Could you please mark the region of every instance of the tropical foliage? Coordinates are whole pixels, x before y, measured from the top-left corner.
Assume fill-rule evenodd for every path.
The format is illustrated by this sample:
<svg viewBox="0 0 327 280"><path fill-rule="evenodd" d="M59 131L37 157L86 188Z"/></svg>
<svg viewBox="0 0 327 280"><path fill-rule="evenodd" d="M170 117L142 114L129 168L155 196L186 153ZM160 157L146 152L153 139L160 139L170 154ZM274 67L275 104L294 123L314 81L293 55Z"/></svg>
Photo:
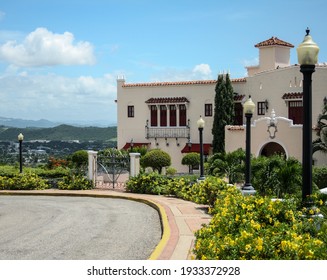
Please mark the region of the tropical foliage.
<svg viewBox="0 0 327 280"><path fill-rule="evenodd" d="M217 153L212 156L208 159L207 169L207 173L210 175L222 177L227 179L232 184L240 182L244 180L245 160L245 151L241 149L228 153Z"/></svg>

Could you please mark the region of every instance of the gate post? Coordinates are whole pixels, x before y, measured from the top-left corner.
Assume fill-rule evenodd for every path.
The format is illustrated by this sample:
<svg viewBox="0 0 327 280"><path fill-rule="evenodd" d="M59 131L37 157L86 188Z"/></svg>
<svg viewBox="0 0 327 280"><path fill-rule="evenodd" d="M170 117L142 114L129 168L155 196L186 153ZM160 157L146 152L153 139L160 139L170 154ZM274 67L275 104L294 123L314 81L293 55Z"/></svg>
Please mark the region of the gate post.
<svg viewBox="0 0 327 280"><path fill-rule="evenodd" d="M97 151L87 151L88 153L88 179L91 180L92 180L94 186L95 186L97 174Z"/></svg>
<svg viewBox="0 0 327 280"><path fill-rule="evenodd" d="M138 175L140 171L140 153L129 153L130 157L130 177L134 177Z"/></svg>

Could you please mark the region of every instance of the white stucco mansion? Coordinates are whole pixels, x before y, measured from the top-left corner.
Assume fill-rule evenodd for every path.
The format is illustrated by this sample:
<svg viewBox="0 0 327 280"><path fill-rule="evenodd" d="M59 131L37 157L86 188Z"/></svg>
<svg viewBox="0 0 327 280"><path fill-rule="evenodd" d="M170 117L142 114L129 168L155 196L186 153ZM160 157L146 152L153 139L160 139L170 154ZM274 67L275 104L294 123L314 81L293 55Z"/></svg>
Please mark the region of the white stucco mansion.
<svg viewBox="0 0 327 280"><path fill-rule="evenodd" d="M123 79L117 79L118 143L118 149L129 149L132 143L133 147L146 145L150 149L159 148L169 153L172 158L172 166L179 172L188 172L188 167L181 165L181 158L188 152L199 152L199 134L197 126L197 121L201 115L205 121L205 125L203 138L204 144L204 153L209 155L211 151L215 90L216 80L136 83L128 83ZM255 156L264 155L269 155L277 151L296 158L302 161L302 124L303 120L302 105L302 76L299 65L290 65L290 50L294 45L273 37L255 45L259 50L259 65L247 67L248 76L243 78L231 79L234 91L238 94L235 97L235 125L226 127L225 147L227 152L241 147L245 150L245 128L243 124L245 120L242 105L250 94L256 106L256 111L252 118L251 139L251 151ZM312 86L313 94L312 107L313 117L313 139L317 138L314 126L324 104L327 100L327 63L316 65ZM315 164L320 165L327 163L327 156L316 152L313 157ZM269 134L268 127L272 110L276 113L276 133L272 127Z"/></svg>

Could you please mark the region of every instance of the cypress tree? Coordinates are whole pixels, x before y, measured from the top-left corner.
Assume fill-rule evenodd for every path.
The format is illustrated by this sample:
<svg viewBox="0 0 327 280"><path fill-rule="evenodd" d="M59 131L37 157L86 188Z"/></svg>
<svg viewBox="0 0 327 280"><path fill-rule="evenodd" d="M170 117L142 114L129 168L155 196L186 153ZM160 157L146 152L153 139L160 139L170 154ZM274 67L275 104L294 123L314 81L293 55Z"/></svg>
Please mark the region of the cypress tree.
<svg viewBox="0 0 327 280"><path fill-rule="evenodd" d="M215 93L215 98L214 119L212 131L213 137L213 144L212 142L213 149L213 153L225 153L225 126L229 124L234 124L234 93L230 79L228 73L226 76L226 82L223 75L219 75L217 81L215 89L216 95Z"/></svg>
<svg viewBox="0 0 327 280"><path fill-rule="evenodd" d="M226 119L227 125L231 125L234 124L235 115L234 102L234 92L231 81L229 77L229 74L227 74L226 77L226 97L225 104L227 120Z"/></svg>

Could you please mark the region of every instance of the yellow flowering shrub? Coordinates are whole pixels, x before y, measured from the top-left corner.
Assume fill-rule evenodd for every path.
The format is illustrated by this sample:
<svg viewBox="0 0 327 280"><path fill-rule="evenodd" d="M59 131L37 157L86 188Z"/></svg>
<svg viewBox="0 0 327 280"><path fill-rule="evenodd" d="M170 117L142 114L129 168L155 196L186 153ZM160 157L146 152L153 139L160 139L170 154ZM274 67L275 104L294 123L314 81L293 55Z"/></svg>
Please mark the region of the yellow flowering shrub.
<svg viewBox="0 0 327 280"><path fill-rule="evenodd" d="M33 173L27 172L29 173L20 173L16 174L12 177L0 176L0 189L17 190L30 190L35 189L39 190L48 188L49 186L47 180L44 180L34 173Z"/></svg>
<svg viewBox="0 0 327 280"><path fill-rule="evenodd" d="M223 190L221 190L214 206L211 210L213 217L209 225L205 226L196 233L196 239L194 252L197 259L215 259L256 260L283 259L287 260L310 259L327 259L327 230L324 224L318 229L315 219L303 217L303 212L298 210L297 201L293 199L272 201L270 197L252 196L243 196L239 190L233 186L228 186Z"/></svg>

